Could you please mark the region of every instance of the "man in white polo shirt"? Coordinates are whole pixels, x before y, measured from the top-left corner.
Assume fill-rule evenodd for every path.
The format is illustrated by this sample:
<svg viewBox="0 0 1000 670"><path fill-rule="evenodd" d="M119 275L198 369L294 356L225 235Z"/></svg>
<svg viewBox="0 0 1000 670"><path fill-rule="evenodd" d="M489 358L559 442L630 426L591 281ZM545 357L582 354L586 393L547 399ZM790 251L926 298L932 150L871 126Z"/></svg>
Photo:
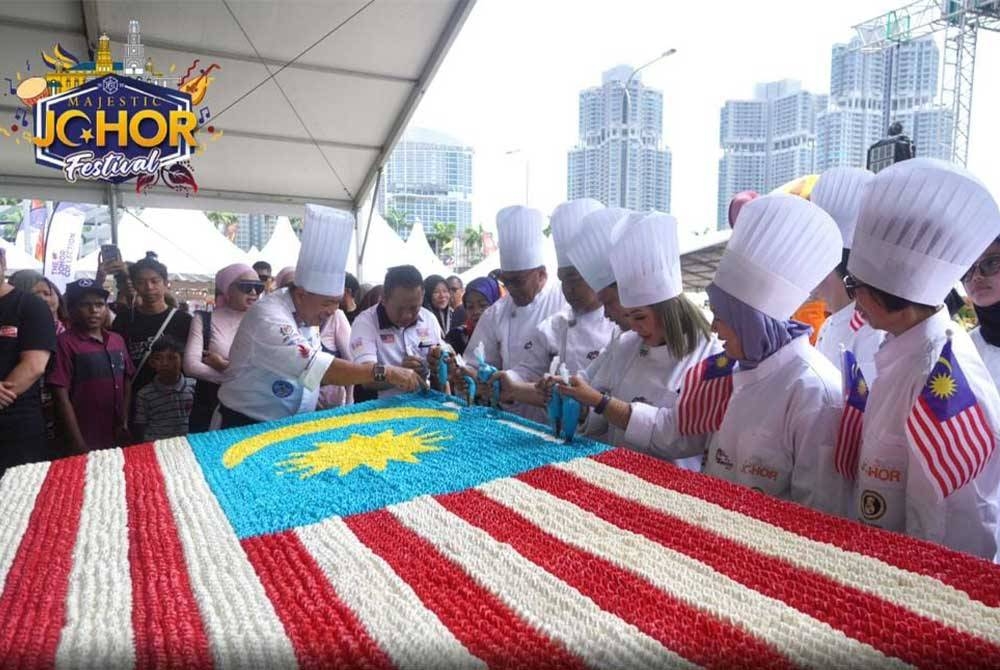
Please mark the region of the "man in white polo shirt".
<svg viewBox="0 0 1000 670"><path fill-rule="evenodd" d="M419 271L411 264L389 268L384 279L382 302L357 315L351 330L351 354L355 363L374 363L399 366L418 371L426 383L429 369L426 358L432 349L441 345L443 338L438 321L430 311L422 307L424 295L423 279ZM365 387L379 391L379 397L384 398L398 395L400 391L386 384L371 383Z"/></svg>

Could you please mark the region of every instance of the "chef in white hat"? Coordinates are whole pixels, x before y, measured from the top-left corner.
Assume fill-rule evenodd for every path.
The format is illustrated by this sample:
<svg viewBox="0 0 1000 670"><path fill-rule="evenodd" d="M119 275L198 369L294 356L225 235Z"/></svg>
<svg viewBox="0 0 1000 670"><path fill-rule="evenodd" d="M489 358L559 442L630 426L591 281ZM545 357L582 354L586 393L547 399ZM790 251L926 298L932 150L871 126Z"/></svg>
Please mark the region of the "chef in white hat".
<svg viewBox="0 0 1000 670"><path fill-rule="evenodd" d="M840 378L832 364L808 343L809 327L789 318L839 260L842 241L835 223L822 209L796 196L778 194L759 197L743 207L713 281L707 290L714 315L713 328L723 342L724 355L706 358L721 369L735 361L731 390L721 420L693 422L696 429L683 431L683 413L696 414L697 404L683 405L683 393L661 409L640 403L609 407L605 413L612 424L626 427L625 442L638 450L672 460L705 452L705 473L834 514L846 515L850 484L835 471L834 452L843 403ZM711 433L697 429L712 425Z"/></svg>
<svg viewBox="0 0 1000 670"><path fill-rule="evenodd" d="M479 345L483 345L485 362L500 370L508 370L524 362L529 356L534 345L532 338L538 325L547 318L568 307L557 279L548 276L544 261L544 215L538 210L522 206L510 206L499 211L497 217L498 243L500 255L501 280L508 293L488 308L479 321L467 345L465 357L467 363L475 367L477 363L474 353ZM545 421L545 413L540 408L515 402L511 410L528 418Z"/></svg>
<svg viewBox="0 0 1000 670"><path fill-rule="evenodd" d="M557 207L550 218L550 222L556 253L561 291L569 306L540 323L532 337L533 345L525 359L505 373L504 384L533 384L546 375L557 357L572 375L584 370L596 360L615 334L615 325L605 317L604 310L595 292L585 281L569 259L567 251L584 227L586 215L605 208L597 201L587 197L566 202Z"/></svg>
<svg viewBox="0 0 1000 670"><path fill-rule="evenodd" d="M847 265L864 188L874 178L874 174L865 169L849 167L834 167L822 173L810 196L811 201L826 211L835 220L844 241L841 261L816 288L815 295L824 301L832 313L819 330L816 346L839 370L843 369L843 350L851 350L869 386L877 375L873 359L884 339L884 332L872 328L855 307L854 300L848 297L843 280L847 273Z"/></svg>
<svg viewBox="0 0 1000 670"><path fill-rule="evenodd" d="M678 225L675 218L667 214L651 213L620 231L609 255L620 301L631 330L622 334L613 350L608 353L608 360L590 380L580 377L574 378L572 388L566 391L592 409L587 416L584 432L612 444L640 448L646 445L628 445L623 423L616 425L604 414L607 410L627 412L631 404L657 408L670 404L688 369L721 350L701 310L683 294L678 238ZM678 465L696 471L701 469L701 454L694 454L689 458L677 460Z"/></svg>
<svg viewBox="0 0 1000 670"><path fill-rule="evenodd" d="M980 254L1000 233L1000 211L987 189L973 176L959 167L931 159L917 158L896 164L878 173L863 198L845 283L870 324L887 332L887 341L874 358L879 374L867 400L852 511L859 520L935 542L992 560L997 560L997 527L1000 503L1000 458L997 450L981 450L982 438L995 445L1000 427L1000 395L967 333L950 319L942 301ZM935 424L953 412L947 400L962 400L961 405L978 404L983 418L977 421L976 438L963 431L951 434L947 454L927 447L932 425L918 422L919 430L907 430L915 411L928 397L929 389L936 403L944 403L944 413L936 412ZM952 459L969 453L975 468L965 473L965 465ZM935 476L938 466L949 469L946 489ZM944 359L949 340L952 355ZM930 384L932 370L939 379Z"/></svg>
<svg viewBox="0 0 1000 670"><path fill-rule="evenodd" d="M352 214L327 207L307 205L300 253L293 283L260 299L247 313L240 325L230 350L230 364L219 392L220 410L223 428L282 418L315 409L320 387L324 385L350 385L371 382L388 382L403 390L416 390L420 385L420 377L412 370L394 366L351 363L323 351L320 339L320 327L337 311L344 287L346 262L354 225Z"/></svg>

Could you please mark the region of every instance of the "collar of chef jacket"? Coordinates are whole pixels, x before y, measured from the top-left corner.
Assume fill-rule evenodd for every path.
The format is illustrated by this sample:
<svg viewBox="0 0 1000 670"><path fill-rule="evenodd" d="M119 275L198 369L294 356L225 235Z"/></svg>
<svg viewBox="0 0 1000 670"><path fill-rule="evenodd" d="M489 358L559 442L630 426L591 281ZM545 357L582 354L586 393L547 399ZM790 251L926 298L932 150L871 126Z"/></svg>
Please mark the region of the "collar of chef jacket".
<svg viewBox="0 0 1000 670"><path fill-rule="evenodd" d="M809 342L809 338L803 335L794 339L757 365L755 369L743 370L738 369L733 375L733 393L737 392L741 387L749 386L770 376L778 371L793 359L804 357L808 349L812 346Z"/></svg>
<svg viewBox="0 0 1000 670"><path fill-rule="evenodd" d="M885 343L875 356L876 367L880 376L896 362L914 355L926 355L929 348L937 344L941 338L945 337L948 330L956 331L962 327L952 321L946 308L941 307L931 316L898 336L887 335Z"/></svg>

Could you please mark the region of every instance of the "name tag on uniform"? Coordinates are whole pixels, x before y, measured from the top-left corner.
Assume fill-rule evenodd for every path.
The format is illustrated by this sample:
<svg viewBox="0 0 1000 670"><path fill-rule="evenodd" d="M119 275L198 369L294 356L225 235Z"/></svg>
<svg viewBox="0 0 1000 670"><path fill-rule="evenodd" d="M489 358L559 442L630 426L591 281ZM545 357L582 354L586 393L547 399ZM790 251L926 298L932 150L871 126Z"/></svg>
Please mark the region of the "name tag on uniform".
<svg viewBox="0 0 1000 670"><path fill-rule="evenodd" d="M12 338L16 338L18 335L18 327L11 325L4 326L0 326L0 337Z"/></svg>
<svg viewBox="0 0 1000 670"><path fill-rule="evenodd" d="M384 333L379 335L382 343L387 344L395 344L395 335L392 333Z"/></svg>

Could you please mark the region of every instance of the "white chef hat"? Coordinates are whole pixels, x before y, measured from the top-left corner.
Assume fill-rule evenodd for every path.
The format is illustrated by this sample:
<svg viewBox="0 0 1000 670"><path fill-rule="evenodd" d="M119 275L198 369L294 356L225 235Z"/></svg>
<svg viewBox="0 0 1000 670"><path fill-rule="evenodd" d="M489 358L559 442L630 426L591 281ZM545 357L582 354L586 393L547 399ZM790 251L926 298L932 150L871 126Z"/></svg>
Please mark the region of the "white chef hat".
<svg viewBox="0 0 1000 670"><path fill-rule="evenodd" d="M568 255L568 249L581 230L585 216L604 207L599 201L591 198L580 198L567 201L556 207L550 218L550 224L555 248L558 267L567 267L572 265Z"/></svg>
<svg viewBox="0 0 1000 670"><path fill-rule="evenodd" d="M863 168L847 167L834 167L823 172L811 192L810 201L822 208L832 217L840 230L843 240L843 248L851 249L856 224L864 188L874 178L875 174Z"/></svg>
<svg viewBox="0 0 1000 670"><path fill-rule="evenodd" d="M652 305L680 295L683 290L680 264L677 220L671 215L653 212L626 226L611 251L610 260L618 286L619 299L623 307L630 308Z"/></svg>
<svg viewBox="0 0 1000 670"><path fill-rule="evenodd" d="M501 270L513 272L532 269L545 265L544 254L545 239L543 231L545 218L541 211L516 204L500 210L497 215L498 244L499 248Z"/></svg>
<svg viewBox="0 0 1000 670"><path fill-rule="evenodd" d="M614 283L615 279L610 260L610 240L612 228L620 221L625 220L629 214L629 210L621 208L602 208L584 216L580 232L574 238L567 252L570 262L577 270L587 284L595 291L599 291Z"/></svg>
<svg viewBox="0 0 1000 670"><path fill-rule="evenodd" d="M839 230L830 215L816 205L797 196L782 194L771 194L755 199L743 206L713 280L714 284L742 302L778 320L788 319L807 298L811 292L841 259L842 240Z"/></svg>
<svg viewBox="0 0 1000 670"><path fill-rule="evenodd" d="M347 258L353 235L354 218L350 213L324 206L307 204L301 239L301 246L295 270L295 284L314 294L329 296L338 296L343 295Z"/></svg>
<svg viewBox="0 0 1000 670"><path fill-rule="evenodd" d="M1000 213L996 202L978 179L958 166L928 158L917 158L901 162L879 172L865 190L847 270L862 282L915 303L935 306L941 303L949 291L982 252L1000 233Z"/></svg>

